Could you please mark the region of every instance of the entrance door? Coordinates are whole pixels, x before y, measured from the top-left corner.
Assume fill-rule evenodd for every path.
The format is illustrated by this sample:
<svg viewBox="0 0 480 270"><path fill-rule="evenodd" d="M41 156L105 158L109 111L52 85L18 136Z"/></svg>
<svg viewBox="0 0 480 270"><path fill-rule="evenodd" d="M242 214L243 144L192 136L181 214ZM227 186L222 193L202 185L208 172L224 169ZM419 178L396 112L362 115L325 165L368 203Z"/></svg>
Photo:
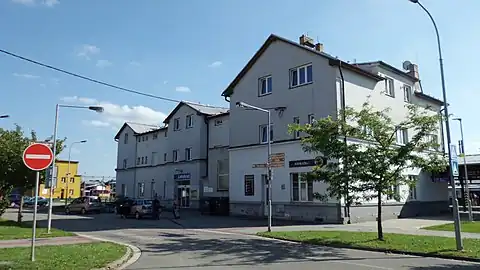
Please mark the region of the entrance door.
<svg viewBox="0 0 480 270"><path fill-rule="evenodd" d="M177 188L177 196L179 203L179 207L184 208L188 208L190 205L190 185L178 185Z"/></svg>
<svg viewBox="0 0 480 270"><path fill-rule="evenodd" d="M262 177L262 184L264 188L263 189L264 207L264 215L267 216L268 216L269 209L268 208L268 202L270 197L269 197L270 195L267 175L263 174Z"/></svg>

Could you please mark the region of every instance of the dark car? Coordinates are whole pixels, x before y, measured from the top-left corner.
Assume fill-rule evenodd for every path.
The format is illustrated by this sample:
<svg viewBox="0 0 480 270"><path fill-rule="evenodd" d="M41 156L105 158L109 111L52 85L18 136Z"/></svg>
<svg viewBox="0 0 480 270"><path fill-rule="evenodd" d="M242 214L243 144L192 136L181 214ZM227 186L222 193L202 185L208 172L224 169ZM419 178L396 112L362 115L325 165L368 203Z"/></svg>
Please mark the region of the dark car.
<svg viewBox="0 0 480 270"><path fill-rule="evenodd" d="M30 197L25 199L24 200L24 206L29 207L33 207L35 203L35 197ZM48 205L48 199L47 199L43 197L37 197L37 206L43 207Z"/></svg>

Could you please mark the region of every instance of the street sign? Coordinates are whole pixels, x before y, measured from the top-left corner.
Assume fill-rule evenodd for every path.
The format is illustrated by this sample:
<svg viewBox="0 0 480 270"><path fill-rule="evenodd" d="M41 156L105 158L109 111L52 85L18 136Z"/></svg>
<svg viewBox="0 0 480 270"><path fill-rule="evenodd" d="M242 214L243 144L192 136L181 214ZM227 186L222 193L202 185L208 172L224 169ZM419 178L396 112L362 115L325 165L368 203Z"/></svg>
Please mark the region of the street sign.
<svg viewBox="0 0 480 270"><path fill-rule="evenodd" d="M450 147L451 160L451 164L450 165L452 169L452 173L454 177L458 177L459 176L458 159L456 148L456 146L455 144L451 144Z"/></svg>
<svg viewBox="0 0 480 270"><path fill-rule="evenodd" d="M39 143L34 143L26 148L23 154L23 160L25 165L30 169L36 171L40 171L45 169L49 167L53 160L53 153L50 147L47 145Z"/></svg>

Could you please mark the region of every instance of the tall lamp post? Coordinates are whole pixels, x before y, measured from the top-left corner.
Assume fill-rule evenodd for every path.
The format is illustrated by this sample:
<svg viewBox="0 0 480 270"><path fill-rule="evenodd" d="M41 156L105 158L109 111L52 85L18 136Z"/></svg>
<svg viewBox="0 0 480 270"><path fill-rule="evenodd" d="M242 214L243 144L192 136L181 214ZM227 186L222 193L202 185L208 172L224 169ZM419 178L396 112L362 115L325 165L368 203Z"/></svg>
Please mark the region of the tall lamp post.
<svg viewBox="0 0 480 270"><path fill-rule="evenodd" d="M7 115L0 115L0 119L8 118L11 116Z"/></svg>
<svg viewBox="0 0 480 270"><path fill-rule="evenodd" d="M99 106L79 106L75 105L57 104L56 107L54 127L53 138L53 160L52 164L53 172L51 176L50 187L49 196L50 194L49 202L49 206L47 226L47 233L50 233L51 231L52 207L54 191L54 185L57 184L53 181L56 176L55 174L57 144L57 130L59 114L59 109L62 108L86 109L100 113L103 112L104 108Z"/></svg>
<svg viewBox="0 0 480 270"><path fill-rule="evenodd" d="M465 144L463 132L463 128L462 119L460 118L454 118L451 120L459 121L461 136L462 146L460 150L463 155L464 171L464 181L466 197L468 209L469 222L473 222L472 204L471 203L469 187L468 178L467 162L466 158L466 154L464 148L465 148Z"/></svg>
<svg viewBox="0 0 480 270"><path fill-rule="evenodd" d="M435 21L433 17L427 9L417 0L408 0L411 2L418 5L423 9L430 19L434 27L436 35L438 49L441 80L444 106L445 124L447 140L448 149L449 169L449 180L451 184L452 188L453 214L454 223L455 231L456 245L458 251L463 250L463 241L461 237L461 229L457 195L456 194L455 183L453 175L451 140L449 121L448 105L446 91L444 72L442 53L441 46L440 37L438 29Z"/></svg>
<svg viewBox="0 0 480 270"><path fill-rule="evenodd" d="M66 182L66 194L65 203L65 207L67 207L69 196L70 195L69 190L70 175L71 175L70 171L71 157L71 152L73 145L78 144L86 143L88 141L86 140L82 140L82 141L71 142L69 149L68 157L67 176L68 176Z"/></svg>
<svg viewBox="0 0 480 270"><path fill-rule="evenodd" d="M238 107L251 109L267 113L268 117L267 130L267 160L266 164L267 172L268 199L268 232L271 232L272 220L272 181L271 158L271 115L270 110L258 107L242 102L237 102L236 105Z"/></svg>

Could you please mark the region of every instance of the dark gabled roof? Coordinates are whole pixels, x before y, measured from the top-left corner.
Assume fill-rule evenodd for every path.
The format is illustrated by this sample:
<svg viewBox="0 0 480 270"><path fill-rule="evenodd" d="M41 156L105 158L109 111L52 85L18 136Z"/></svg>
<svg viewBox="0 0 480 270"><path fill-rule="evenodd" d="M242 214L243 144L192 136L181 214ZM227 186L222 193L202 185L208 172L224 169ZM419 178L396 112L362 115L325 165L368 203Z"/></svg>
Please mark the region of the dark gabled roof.
<svg viewBox="0 0 480 270"><path fill-rule="evenodd" d="M231 96L235 87L243 77L250 69L260 57L273 42L278 41L284 42L291 45L305 50L312 53L326 58L330 60L329 65L339 65L340 63L343 68L347 69L365 76L372 79L380 81L385 79L360 68L346 62L340 60L326 53L317 51L313 49L308 48L290 40L271 34L268 38L260 48L248 62L240 72L229 85L222 93L221 95L226 97Z"/></svg>
<svg viewBox="0 0 480 270"><path fill-rule="evenodd" d="M432 96L426 94L422 92L415 92L415 96L437 104L441 106L443 106L444 102L443 101Z"/></svg>
<svg viewBox="0 0 480 270"><path fill-rule="evenodd" d="M135 136L136 135L148 133L155 131L162 130L160 129L166 128L160 126L145 124L130 122L125 122L118 132L117 133L113 139L118 140L121 132L122 132L124 128L128 126L129 127L133 130Z"/></svg>
<svg viewBox="0 0 480 270"><path fill-rule="evenodd" d="M171 118L181 107L181 106L185 105L191 108L199 113L203 115L212 116L224 113L228 111L229 110L228 108L211 106L209 105L205 105L197 103L181 101L172 111L165 119L163 123L167 124Z"/></svg>
<svg viewBox="0 0 480 270"><path fill-rule="evenodd" d="M371 61L373 62L368 62L356 63L355 65L361 66L374 65L374 66L377 65L382 67L389 71L415 82L419 81L419 79L413 76L412 76L406 72L395 67L389 64L382 61Z"/></svg>

